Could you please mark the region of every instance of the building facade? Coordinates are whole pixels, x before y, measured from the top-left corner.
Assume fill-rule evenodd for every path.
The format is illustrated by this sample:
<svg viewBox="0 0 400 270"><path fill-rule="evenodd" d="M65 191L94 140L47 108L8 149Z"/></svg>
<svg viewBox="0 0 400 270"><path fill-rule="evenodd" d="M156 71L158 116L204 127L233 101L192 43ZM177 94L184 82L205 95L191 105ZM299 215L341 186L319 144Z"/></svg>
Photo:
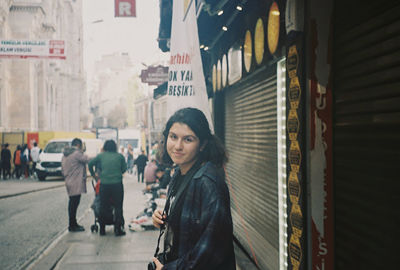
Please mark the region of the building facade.
<svg viewBox="0 0 400 270"><path fill-rule="evenodd" d="M96 62L93 78L94 78L90 96L90 103L93 110L95 121L97 123L101 123L101 126L108 126L113 125L110 113L120 112L122 120L128 125L127 121L128 117L128 112L132 111L134 105L131 103L135 95L138 91L136 82L134 66L128 53L115 53L107 55L103 55L101 59ZM121 128L125 126L118 126Z"/></svg>
<svg viewBox="0 0 400 270"><path fill-rule="evenodd" d="M229 162L226 167L226 179L231 195L231 204L238 265L243 269L326 269L396 269L398 213L395 206L400 198L398 176L394 169L400 160L399 125L400 102L398 42L399 36L400 7L397 1L346 1L252 0L225 1L200 0L187 2L196 4L198 17L198 32L209 99L213 102L213 115L216 134L223 140L229 155ZM159 46L162 51L169 51L172 0L162 0Z"/></svg>
<svg viewBox="0 0 400 270"><path fill-rule="evenodd" d="M7 0L0 3L0 40L61 40L65 43L66 59L10 57L0 57L0 129L5 130L50 130L79 131L83 126L82 118L87 109L83 67L82 10L82 0L63 1L59 0Z"/></svg>

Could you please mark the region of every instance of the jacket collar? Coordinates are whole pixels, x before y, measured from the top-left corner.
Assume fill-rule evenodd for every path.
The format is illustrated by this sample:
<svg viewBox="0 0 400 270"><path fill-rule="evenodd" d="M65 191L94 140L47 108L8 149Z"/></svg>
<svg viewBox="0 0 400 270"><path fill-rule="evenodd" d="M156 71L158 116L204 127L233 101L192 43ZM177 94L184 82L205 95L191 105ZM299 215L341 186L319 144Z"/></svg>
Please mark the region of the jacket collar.
<svg viewBox="0 0 400 270"><path fill-rule="evenodd" d="M212 179L216 179L217 175L216 176L216 171L217 171L214 164L208 161L202 166L201 167L196 173L193 178L194 179L198 179L205 175L211 178Z"/></svg>

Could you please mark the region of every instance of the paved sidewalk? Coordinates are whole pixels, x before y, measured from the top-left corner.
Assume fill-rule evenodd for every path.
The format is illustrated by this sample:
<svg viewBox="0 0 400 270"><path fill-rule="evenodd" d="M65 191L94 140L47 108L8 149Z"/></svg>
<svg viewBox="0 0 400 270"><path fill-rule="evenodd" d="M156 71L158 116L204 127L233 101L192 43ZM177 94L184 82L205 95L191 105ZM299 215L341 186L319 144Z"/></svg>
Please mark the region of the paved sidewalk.
<svg viewBox="0 0 400 270"><path fill-rule="evenodd" d="M113 226L106 226L106 236L100 237L98 233L91 233L90 228L94 221L94 212L89 208L84 217L78 222L85 227L86 232L71 233L67 231L62 234L54 243L50 245L38 259L26 269L35 270L58 269L58 270L95 269L103 270L110 269L117 270L128 269L132 270L139 269L147 269L147 265L153 255L155 248L158 235L158 231L154 230L138 232L129 231L128 226L131 219L144 209L144 205L146 198L142 192L144 185L137 182L136 178L128 175L124 179L124 215L126 222L125 229L127 235L120 237L114 237Z"/></svg>

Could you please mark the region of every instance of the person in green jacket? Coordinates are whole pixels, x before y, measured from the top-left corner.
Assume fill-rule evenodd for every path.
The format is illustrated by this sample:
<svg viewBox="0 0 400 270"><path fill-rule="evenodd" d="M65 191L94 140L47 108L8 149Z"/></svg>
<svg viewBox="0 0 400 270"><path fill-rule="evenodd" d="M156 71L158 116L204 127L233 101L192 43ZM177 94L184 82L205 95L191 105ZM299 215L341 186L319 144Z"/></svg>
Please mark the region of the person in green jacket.
<svg viewBox="0 0 400 270"><path fill-rule="evenodd" d="M88 163L89 169L92 176L97 179L94 168L97 167L99 174L99 178L101 179L99 197L100 195L100 215L99 219L100 227L100 235L105 235L105 218L110 207L110 201L112 202L115 210L115 214L114 231L116 236L120 236L125 235L124 227L123 208L124 191L123 186L122 179L127 167L124 157L119 153L117 153L117 148L116 143L112 140L108 140L104 143L103 152L99 154Z"/></svg>

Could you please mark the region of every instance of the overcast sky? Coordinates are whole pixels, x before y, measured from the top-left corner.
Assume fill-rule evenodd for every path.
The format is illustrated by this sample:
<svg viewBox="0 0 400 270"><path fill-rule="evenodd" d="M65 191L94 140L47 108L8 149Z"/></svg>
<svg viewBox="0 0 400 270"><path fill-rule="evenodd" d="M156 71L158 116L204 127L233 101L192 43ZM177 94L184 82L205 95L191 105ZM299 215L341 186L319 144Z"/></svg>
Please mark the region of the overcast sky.
<svg viewBox="0 0 400 270"><path fill-rule="evenodd" d="M157 40L159 24L159 0L136 0L136 17L114 17L114 0L83 0L84 49L85 53L84 56L85 62L84 64L89 76L95 60L100 59L101 55L117 52L128 52L131 56L133 63L138 65L142 62L149 65L154 63L160 59L166 59L166 55L162 53L158 46Z"/></svg>

